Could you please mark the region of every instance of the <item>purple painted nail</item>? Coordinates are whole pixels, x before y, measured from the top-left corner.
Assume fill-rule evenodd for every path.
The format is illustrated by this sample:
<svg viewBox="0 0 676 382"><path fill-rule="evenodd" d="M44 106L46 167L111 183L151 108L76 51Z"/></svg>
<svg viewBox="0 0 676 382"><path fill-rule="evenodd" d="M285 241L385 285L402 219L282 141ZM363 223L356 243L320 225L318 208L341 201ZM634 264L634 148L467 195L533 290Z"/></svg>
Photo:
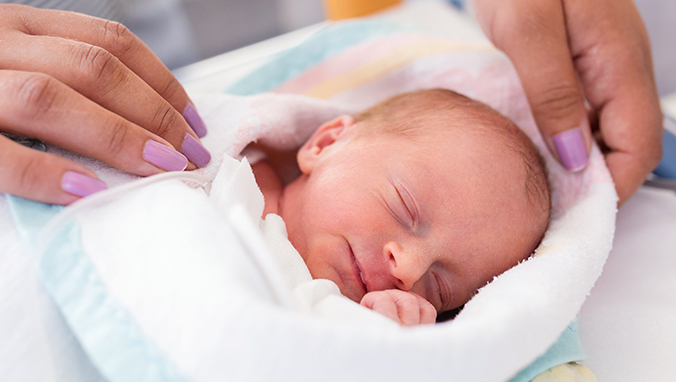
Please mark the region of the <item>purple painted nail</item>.
<svg viewBox="0 0 676 382"><path fill-rule="evenodd" d="M101 180L79 173L71 171L66 171L62 177L61 182L61 188L66 192L77 196L84 197L97 192L108 189L107 184Z"/></svg>
<svg viewBox="0 0 676 382"><path fill-rule="evenodd" d="M142 156L144 160L158 167L167 171L182 171L187 167L188 161L185 156L169 147L168 147L153 140L148 140L145 145Z"/></svg>
<svg viewBox="0 0 676 382"><path fill-rule="evenodd" d="M207 165L211 160L211 156L208 150L196 139L192 136L190 134L186 133L185 137L182 144L181 149L182 153L191 161L199 167L203 167Z"/></svg>
<svg viewBox="0 0 676 382"><path fill-rule="evenodd" d="M197 112L194 106L190 102L186 107L183 112L183 117L199 138L203 138L207 134L207 130L205 124L202 119Z"/></svg>
<svg viewBox="0 0 676 382"><path fill-rule="evenodd" d="M588 164L588 155L582 134L579 128L576 128L563 132L553 136L553 141L562 165L570 171L574 172L582 169Z"/></svg>

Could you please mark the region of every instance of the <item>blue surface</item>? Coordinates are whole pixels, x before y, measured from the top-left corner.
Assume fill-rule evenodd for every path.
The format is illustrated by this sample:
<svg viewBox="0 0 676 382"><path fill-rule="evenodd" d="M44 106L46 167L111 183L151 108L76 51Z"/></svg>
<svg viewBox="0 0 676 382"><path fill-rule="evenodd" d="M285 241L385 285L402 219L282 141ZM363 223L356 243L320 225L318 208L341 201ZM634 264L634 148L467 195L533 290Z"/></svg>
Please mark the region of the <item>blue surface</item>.
<svg viewBox="0 0 676 382"><path fill-rule="evenodd" d="M657 168L653 171L655 175L663 178L676 179L676 135L665 129L663 140L663 157ZM669 117L665 117L664 125L670 124L676 127L676 121Z"/></svg>

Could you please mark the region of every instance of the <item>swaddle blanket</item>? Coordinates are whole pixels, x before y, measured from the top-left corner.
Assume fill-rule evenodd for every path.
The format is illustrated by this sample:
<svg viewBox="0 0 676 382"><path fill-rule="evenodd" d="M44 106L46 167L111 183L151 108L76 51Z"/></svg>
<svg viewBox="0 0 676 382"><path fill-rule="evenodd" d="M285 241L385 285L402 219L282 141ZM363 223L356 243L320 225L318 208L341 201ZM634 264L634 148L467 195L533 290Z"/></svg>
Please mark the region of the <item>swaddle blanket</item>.
<svg viewBox="0 0 676 382"><path fill-rule="evenodd" d="M46 240L41 268L45 283L89 358L110 381L335 380L413 380L507 381L544 353L574 318L600 272L613 240L616 197L613 185L598 148L593 148L587 170L572 174L562 169L547 153L537 131L518 79L506 58L489 47L465 46L405 31L355 43L302 70L290 70L267 81L271 90L311 94L326 101L294 95L231 96L222 94L193 97L211 132L203 141L213 154L213 161L199 173L214 181L210 197L177 181L144 187L114 201L77 213L53 239ZM534 256L501 275L480 290L454 320L442 324L402 328L338 295L332 282L307 279L308 274L284 235L283 222L274 215L260 223L262 204L247 163L232 159L250 142L257 139L278 148L296 147L323 122L345 112L360 110L390 95L425 87L447 87L484 102L510 118L528 134L545 155L553 189L553 220ZM21 227L40 227L54 212L15 198L13 208ZM97 172L110 183L127 181L127 176L101 166Z"/></svg>

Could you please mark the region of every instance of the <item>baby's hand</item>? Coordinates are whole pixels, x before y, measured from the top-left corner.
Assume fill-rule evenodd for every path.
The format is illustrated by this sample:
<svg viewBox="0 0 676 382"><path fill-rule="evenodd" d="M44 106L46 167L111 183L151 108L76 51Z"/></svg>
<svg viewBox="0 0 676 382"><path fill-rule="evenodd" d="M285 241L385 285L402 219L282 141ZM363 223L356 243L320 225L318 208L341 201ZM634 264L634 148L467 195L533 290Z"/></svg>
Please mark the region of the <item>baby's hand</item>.
<svg viewBox="0 0 676 382"><path fill-rule="evenodd" d="M395 289L391 290L377 291L367 293L361 300L361 305L384 315L388 317L402 325L409 326L421 324L431 324L435 322L437 313L433 305L422 297L414 293Z"/></svg>

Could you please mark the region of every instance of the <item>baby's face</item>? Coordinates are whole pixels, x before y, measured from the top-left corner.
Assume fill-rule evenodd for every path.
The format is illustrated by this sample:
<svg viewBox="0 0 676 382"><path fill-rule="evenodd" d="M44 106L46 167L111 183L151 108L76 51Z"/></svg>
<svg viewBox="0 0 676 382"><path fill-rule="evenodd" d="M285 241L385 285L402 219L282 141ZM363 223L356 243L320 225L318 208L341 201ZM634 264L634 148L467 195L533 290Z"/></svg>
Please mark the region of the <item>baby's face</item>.
<svg viewBox="0 0 676 382"><path fill-rule="evenodd" d="M313 277L330 279L336 283L344 295L358 302L369 291L400 289L417 293L432 303L439 312L461 306L483 285L530 254L542 232L533 221L534 210L526 196L523 163L517 154L502 146L499 139L482 138L457 128L444 133L411 139L383 134L372 137L357 137L350 125L318 132L299 152L299 164L304 175L286 188L281 211L289 233L289 239L304 259Z"/></svg>

